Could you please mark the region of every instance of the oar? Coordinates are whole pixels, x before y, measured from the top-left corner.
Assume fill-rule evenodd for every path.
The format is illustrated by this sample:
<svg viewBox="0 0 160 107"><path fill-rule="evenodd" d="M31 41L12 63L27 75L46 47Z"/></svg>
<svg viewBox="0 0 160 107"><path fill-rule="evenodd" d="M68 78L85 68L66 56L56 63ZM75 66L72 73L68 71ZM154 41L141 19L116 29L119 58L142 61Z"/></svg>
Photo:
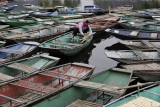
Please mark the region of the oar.
<svg viewBox="0 0 160 107"><path fill-rule="evenodd" d="M142 83L138 83L138 84L125 87L119 88L117 90L127 89L139 87L153 84L160 84L160 81L155 81L157 82L150 82Z"/></svg>

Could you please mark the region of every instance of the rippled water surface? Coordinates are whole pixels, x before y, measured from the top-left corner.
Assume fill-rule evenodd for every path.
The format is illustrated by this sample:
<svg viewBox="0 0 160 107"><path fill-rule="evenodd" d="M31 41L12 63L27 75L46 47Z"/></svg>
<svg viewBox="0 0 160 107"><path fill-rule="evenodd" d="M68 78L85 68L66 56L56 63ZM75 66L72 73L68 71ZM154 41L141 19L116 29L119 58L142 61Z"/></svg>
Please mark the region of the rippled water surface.
<svg viewBox="0 0 160 107"><path fill-rule="evenodd" d="M52 7L60 5L76 8L83 9L83 6L86 5L96 5L104 9L108 9L109 5L111 7L115 7L125 5L133 5L135 10L139 9L150 8L156 8L160 7L160 1L156 0L17 0L9 3L12 4L16 4L19 6L14 10L22 10L24 9L23 4L32 4L47 7ZM61 61L60 64L71 62L82 62L96 66L96 68L94 72L95 73L102 71L115 66L117 65L117 62L113 60L106 57L104 53L106 51L105 48L108 47L112 46L113 44L117 43L118 39L107 34L108 33L102 33L104 34L96 35L91 44L85 49L77 55L74 57L69 58L63 57L61 57ZM117 47L117 49L119 48L121 47Z"/></svg>

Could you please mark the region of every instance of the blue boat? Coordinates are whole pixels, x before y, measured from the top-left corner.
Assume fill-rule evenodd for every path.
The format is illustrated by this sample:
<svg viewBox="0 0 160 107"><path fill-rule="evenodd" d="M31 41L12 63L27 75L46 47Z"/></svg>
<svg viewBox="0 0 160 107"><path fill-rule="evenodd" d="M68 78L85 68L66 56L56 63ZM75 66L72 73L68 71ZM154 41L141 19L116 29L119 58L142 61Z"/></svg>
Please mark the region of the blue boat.
<svg viewBox="0 0 160 107"><path fill-rule="evenodd" d="M63 6L57 6L55 7L59 13L75 13L79 10L76 9Z"/></svg>
<svg viewBox="0 0 160 107"><path fill-rule="evenodd" d="M6 47L0 48L0 64L8 63L8 62L23 58L31 55L35 52L38 47L39 43L37 42L23 42L25 43L14 44L16 45L11 45Z"/></svg>
<svg viewBox="0 0 160 107"><path fill-rule="evenodd" d="M4 5L0 7L1 8L7 11L10 11L17 7L17 5Z"/></svg>
<svg viewBox="0 0 160 107"><path fill-rule="evenodd" d="M99 6L93 5L86 5L85 7L84 5L84 9L86 12L90 12L96 14L102 14L106 13L106 10L103 9L98 7Z"/></svg>

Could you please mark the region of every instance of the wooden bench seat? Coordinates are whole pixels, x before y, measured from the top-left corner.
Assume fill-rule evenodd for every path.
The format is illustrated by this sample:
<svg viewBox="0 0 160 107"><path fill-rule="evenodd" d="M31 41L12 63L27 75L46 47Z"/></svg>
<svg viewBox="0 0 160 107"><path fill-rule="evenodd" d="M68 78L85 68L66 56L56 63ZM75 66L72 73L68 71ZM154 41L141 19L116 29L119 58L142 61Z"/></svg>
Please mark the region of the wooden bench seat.
<svg viewBox="0 0 160 107"><path fill-rule="evenodd" d="M24 52L15 50L7 49L0 49L1 52L5 52L17 54L24 54Z"/></svg>
<svg viewBox="0 0 160 107"><path fill-rule="evenodd" d="M14 78L14 77L1 73L0 74L0 80L3 81L9 80Z"/></svg>

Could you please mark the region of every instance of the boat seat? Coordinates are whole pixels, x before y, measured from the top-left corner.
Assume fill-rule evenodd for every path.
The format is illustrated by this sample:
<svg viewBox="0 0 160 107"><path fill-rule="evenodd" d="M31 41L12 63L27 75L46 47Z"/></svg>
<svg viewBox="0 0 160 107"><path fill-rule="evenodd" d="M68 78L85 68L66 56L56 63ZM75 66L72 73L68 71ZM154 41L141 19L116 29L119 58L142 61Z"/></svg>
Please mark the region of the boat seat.
<svg viewBox="0 0 160 107"><path fill-rule="evenodd" d="M158 34L159 33L151 33L151 38L157 38Z"/></svg>
<svg viewBox="0 0 160 107"><path fill-rule="evenodd" d="M51 92L51 91L55 90L55 88L48 86L43 85L36 83L28 81L23 80L19 80L19 81L11 83L9 84L20 87L27 89L33 90L38 92L47 93Z"/></svg>
<svg viewBox="0 0 160 107"><path fill-rule="evenodd" d="M9 39L11 39L23 37L29 37L29 35L15 34L17 35L13 35L4 37L4 38Z"/></svg>
<svg viewBox="0 0 160 107"><path fill-rule="evenodd" d="M143 59L148 59L150 58L143 53L144 52L134 50L133 52L137 55Z"/></svg>
<svg viewBox="0 0 160 107"><path fill-rule="evenodd" d="M33 18L36 20L40 22L44 21L43 20L39 18Z"/></svg>
<svg viewBox="0 0 160 107"><path fill-rule="evenodd" d="M24 54L24 52L15 50L7 49L0 49L1 52L5 52L17 54Z"/></svg>
<svg viewBox="0 0 160 107"><path fill-rule="evenodd" d="M98 83L86 81L81 81L73 85L79 87L84 87L93 89L101 91L107 92L111 94L120 95L125 91L123 90L117 90L121 87L113 86L111 85Z"/></svg>
<svg viewBox="0 0 160 107"><path fill-rule="evenodd" d="M26 20L20 19L18 20L20 21L24 21Z"/></svg>
<svg viewBox="0 0 160 107"><path fill-rule="evenodd" d="M130 36L137 36L139 32L140 31L132 31L130 34Z"/></svg>
<svg viewBox="0 0 160 107"><path fill-rule="evenodd" d="M14 77L1 73L0 74L0 80L3 81L9 80L14 78Z"/></svg>
<svg viewBox="0 0 160 107"><path fill-rule="evenodd" d="M65 48L72 48L77 46L70 46L72 45L68 46L70 45L59 44L49 43L45 43L43 44L49 45L62 47L63 46Z"/></svg>
<svg viewBox="0 0 160 107"><path fill-rule="evenodd" d="M81 46L79 44L71 43L60 42L52 41L53 45L55 43L56 44L67 45L71 46L75 46L76 45L77 46Z"/></svg>
<svg viewBox="0 0 160 107"><path fill-rule="evenodd" d="M140 96L141 97L135 98L129 101L118 106L119 107L148 107L146 106L151 107L160 107L160 103L157 101L144 97Z"/></svg>
<svg viewBox="0 0 160 107"><path fill-rule="evenodd" d="M6 61L6 59L4 59L0 58L0 62Z"/></svg>
<svg viewBox="0 0 160 107"><path fill-rule="evenodd" d="M26 72L29 73L36 71L37 69L30 66L19 63L14 63L7 66L9 67L21 70Z"/></svg>
<svg viewBox="0 0 160 107"><path fill-rule="evenodd" d="M22 33L22 32L14 30L8 30L15 33Z"/></svg>
<svg viewBox="0 0 160 107"><path fill-rule="evenodd" d="M151 48L155 47L152 43L147 40L142 40L142 44L143 43L149 47L153 47Z"/></svg>
<svg viewBox="0 0 160 107"><path fill-rule="evenodd" d="M77 100L66 107L103 107L103 105L101 104L99 104L87 101L81 100L77 99L79 100Z"/></svg>

